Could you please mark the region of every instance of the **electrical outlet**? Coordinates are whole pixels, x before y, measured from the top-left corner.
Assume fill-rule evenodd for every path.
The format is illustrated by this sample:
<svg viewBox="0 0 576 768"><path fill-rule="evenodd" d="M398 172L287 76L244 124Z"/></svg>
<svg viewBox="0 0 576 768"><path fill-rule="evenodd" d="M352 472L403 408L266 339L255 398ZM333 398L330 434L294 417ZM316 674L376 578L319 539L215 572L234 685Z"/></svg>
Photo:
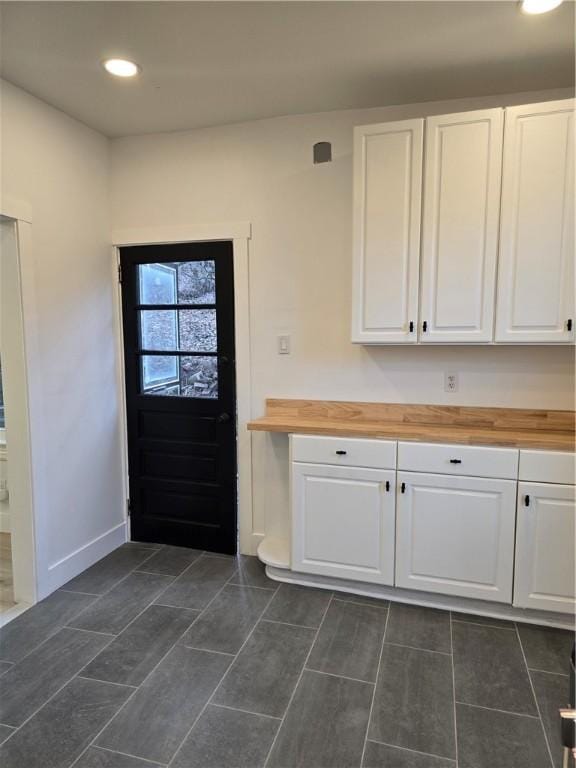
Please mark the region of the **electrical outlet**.
<svg viewBox="0 0 576 768"><path fill-rule="evenodd" d="M278 343L278 355L286 355L290 354L290 335L280 335L277 337Z"/></svg>
<svg viewBox="0 0 576 768"><path fill-rule="evenodd" d="M444 384L444 390L449 393L453 393L458 391L458 373L445 373Z"/></svg>

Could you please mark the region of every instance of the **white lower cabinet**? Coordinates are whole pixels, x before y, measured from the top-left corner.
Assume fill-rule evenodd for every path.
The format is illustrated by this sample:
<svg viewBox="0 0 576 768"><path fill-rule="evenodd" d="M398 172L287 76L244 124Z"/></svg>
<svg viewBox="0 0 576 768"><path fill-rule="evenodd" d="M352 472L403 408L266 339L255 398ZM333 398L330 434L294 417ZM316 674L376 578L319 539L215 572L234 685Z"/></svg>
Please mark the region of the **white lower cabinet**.
<svg viewBox="0 0 576 768"><path fill-rule="evenodd" d="M292 462L292 570L389 585L394 584L395 496L395 471Z"/></svg>
<svg viewBox="0 0 576 768"><path fill-rule="evenodd" d="M508 480L403 472L398 472L397 481L396 568L396 586L416 590L508 603L512 601L516 491L516 481Z"/></svg>
<svg viewBox="0 0 576 768"><path fill-rule="evenodd" d="M518 489L514 605L520 607L547 610L566 613L574 613L576 606L575 583L575 556L574 552L576 511L575 496L575 487L571 485L555 485L548 483L529 483L521 482Z"/></svg>

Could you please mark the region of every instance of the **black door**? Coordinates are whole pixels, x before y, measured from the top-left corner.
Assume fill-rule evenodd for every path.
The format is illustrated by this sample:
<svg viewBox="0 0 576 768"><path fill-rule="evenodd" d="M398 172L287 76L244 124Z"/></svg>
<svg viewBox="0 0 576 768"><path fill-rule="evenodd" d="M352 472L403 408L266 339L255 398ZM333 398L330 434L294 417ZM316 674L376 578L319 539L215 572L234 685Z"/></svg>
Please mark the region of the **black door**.
<svg viewBox="0 0 576 768"><path fill-rule="evenodd" d="M128 247L120 249L128 432L131 533L132 540L172 544L232 554L236 553L237 543L235 362L234 357L234 302L232 245L229 241Z"/></svg>

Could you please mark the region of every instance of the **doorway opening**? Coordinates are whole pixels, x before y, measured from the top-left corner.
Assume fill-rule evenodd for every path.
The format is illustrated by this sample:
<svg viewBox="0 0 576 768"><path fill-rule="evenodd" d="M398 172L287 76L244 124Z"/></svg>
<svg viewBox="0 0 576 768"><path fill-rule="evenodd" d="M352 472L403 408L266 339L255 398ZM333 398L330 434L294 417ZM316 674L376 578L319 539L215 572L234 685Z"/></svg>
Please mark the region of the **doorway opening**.
<svg viewBox="0 0 576 768"><path fill-rule="evenodd" d="M27 371L22 293L20 244L22 232L18 228L30 226L0 214L0 526L0 626L5 624L36 601L36 567L34 533L34 521Z"/></svg>
<svg viewBox="0 0 576 768"><path fill-rule="evenodd" d="M237 478L233 243L217 241L121 247L120 252L128 453L131 539L138 541L165 543L230 554L237 553Z"/></svg>

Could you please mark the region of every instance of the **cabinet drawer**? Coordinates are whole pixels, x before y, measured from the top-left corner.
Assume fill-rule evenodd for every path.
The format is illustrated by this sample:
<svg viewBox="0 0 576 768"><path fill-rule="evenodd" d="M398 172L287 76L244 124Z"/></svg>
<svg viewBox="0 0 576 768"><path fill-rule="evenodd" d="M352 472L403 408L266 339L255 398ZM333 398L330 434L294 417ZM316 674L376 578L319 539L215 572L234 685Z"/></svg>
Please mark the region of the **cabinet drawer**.
<svg viewBox="0 0 576 768"><path fill-rule="evenodd" d="M396 442L379 440L315 436L298 435L293 435L291 439L291 455L292 461L301 462L363 467L379 469L394 469L396 465Z"/></svg>
<svg viewBox="0 0 576 768"><path fill-rule="evenodd" d="M573 485L576 481L575 462L575 454L571 452L539 451L534 450L520 450L519 476L520 480L532 482L553 483Z"/></svg>
<svg viewBox="0 0 576 768"><path fill-rule="evenodd" d="M398 469L417 472L427 472L443 474L474 476L507 479L516 479L518 472L518 449L512 449L424 443L398 442Z"/></svg>

